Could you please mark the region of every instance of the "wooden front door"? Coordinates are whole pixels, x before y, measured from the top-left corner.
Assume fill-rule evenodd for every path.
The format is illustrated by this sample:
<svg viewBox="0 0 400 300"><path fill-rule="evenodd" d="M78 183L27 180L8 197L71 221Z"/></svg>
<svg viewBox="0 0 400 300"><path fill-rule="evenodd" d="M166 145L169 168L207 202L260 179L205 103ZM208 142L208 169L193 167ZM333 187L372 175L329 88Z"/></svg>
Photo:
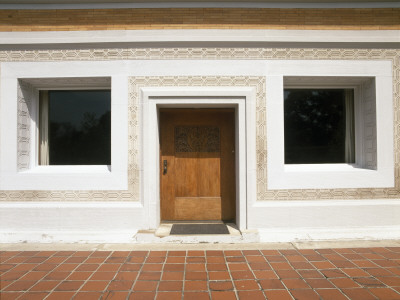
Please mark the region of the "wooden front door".
<svg viewBox="0 0 400 300"><path fill-rule="evenodd" d="M235 220L235 200L236 196L235 181L235 115L233 109L161 109L160 114L160 136L161 220Z"/></svg>

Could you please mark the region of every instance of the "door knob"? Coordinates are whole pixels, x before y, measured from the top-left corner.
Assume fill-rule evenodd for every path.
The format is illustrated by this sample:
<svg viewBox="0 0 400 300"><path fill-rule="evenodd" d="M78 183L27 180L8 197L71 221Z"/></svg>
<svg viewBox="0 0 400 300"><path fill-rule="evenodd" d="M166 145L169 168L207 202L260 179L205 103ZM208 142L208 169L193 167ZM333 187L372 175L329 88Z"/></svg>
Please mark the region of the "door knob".
<svg viewBox="0 0 400 300"><path fill-rule="evenodd" d="M163 174L164 176L167 172L167 160L164 160L163 163Z"/></svg>

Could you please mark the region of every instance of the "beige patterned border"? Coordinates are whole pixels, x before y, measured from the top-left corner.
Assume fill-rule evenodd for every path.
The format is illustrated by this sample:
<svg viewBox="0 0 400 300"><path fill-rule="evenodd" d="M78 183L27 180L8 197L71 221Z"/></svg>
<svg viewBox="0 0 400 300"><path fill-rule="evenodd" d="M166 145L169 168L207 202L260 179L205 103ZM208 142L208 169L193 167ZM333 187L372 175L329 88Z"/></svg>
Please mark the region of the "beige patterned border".
<svg viewBox="0 0 400 300"><path fill-rule="evenodd" d="M33 94L33 89L31 85L27 83L20 81L18 85L18 90L17 94L18 100L18 110L17 123L18 121L17 130L18 131L17 160L18 170L20 171L29 169L30 165L31 130L31 115L30 111Z"/></svg>
<svg viewBox="0 0 400 300"><path fill-rule="evenodd" d="M0 51L0 61L54 61L79 60L156 59L280 59L361 60L391 60L393 65L394 140L395 150L395 188L383 189L335 189L291 190L268 190L267 186L266 125L266 110L265 83L260 77L243 77L240 81L231 80L232 84L226 82L230 77L167 77L141 78L135 77L130 79L129 125L129 191L114 191L110 192L94 191L59 191L55 192L35 191L6 191L0 192L0 201L56 201L60 200L81 201L85 200L102 201L118 200L123 201L139 201L139 127L138 89L144 86L176 86L199 85L220 85L255 85L259 89L257 95L257 200L296 200L305 199L309 200L326 199L359 199L400 198L400 112L399 108L400 96L400 51L396 49L313 49L235 48L147 48L145 49L107 49L71 50Z"/></svg>
<svg viewBox="0 0 400 300"><path fill-rule="evenodd" d="M111 49L88 49L82 50L78 49L58 50L32 50L10 51L0 51L0 62L13 61L11 62L24 61L81 61L100 60L104 61L117 60L129 60L156 59L160 60L175 59L261 59L328 59L377 60L383 59L394 60L399 57L399 49L360 49L318 48L113 48Z"/></svg>
<svg viewBox="0 0 400 300"><path fill-rule="evenodd" d="M236 76L235 77L227 76L167 76L163 77L131 77L129 81L130 92L129 96L130 102L134 104L129 106L129 150L129 158L139 157L138 149L140 149L138 144L139 140L140 108L138 104L142 87L161 87L208 86L240 86L253 87L256 89L257 113L257 134L260 138L257 141L257 152L261 162L266 161L266 132L265 128L266 116L266 112L265 77ZM137 172L134 174L129 173L129 186L136 186L135 178L139 178L138 167L137 165L132 165L132 172ZM136 163L140 160L135 159Z"/></svg>

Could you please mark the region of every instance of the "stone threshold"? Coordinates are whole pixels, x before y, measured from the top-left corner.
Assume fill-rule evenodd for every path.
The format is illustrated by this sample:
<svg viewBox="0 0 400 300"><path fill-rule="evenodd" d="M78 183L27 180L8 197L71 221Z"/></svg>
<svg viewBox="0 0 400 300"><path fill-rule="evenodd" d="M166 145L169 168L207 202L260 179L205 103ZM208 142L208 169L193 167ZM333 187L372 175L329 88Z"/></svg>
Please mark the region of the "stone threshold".
<svg viewBox="0 0 400 300"><path fill-rule="evenodd" d="M258 243L260 240L258 230L248 230L240 231L234 223L225 223L229 231L229 234L198 234L176 235L171 234L171 229L174 223L183 224L208 224L223 223L221 222L182 222L162 222L156 230L139 231L135 236L135 240L139 243L153 243L192 244L204 244L208 243L213 244L230 244L234 243L238 244L247 243Z"/></svg>

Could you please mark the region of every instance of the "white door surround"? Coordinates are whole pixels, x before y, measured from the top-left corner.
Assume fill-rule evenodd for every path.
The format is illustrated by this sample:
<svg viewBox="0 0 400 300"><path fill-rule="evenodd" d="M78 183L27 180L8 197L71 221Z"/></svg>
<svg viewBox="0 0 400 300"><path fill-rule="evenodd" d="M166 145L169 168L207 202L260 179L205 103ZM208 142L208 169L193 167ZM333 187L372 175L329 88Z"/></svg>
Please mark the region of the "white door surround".
<svg viewBox="0 0 400 300"><path fill-rule="evenodd" d="M255 200L256 194L255 180L256 176L255 103L255 89L251 87L145 87L141 89L141 107L142 145L141 188L141 199L148 222L145 227L156 228L160 225L160 194L159 161L159 122L158 118L159 108L218 108L231 107L235 108L235 114L236 182L236 224L240 230L247 229L247 212L250 198Z"/></svg>

